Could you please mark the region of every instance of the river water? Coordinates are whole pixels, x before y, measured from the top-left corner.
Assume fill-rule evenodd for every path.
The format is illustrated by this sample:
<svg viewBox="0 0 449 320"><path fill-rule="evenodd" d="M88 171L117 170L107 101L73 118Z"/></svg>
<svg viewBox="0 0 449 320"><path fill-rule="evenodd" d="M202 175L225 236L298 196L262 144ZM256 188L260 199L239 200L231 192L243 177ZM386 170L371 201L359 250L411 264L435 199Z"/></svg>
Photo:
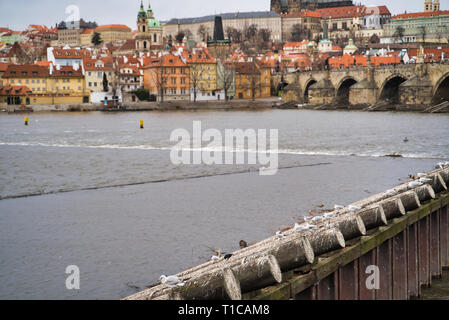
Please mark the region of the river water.
<svg viewBox="0 0 449 320"><path fill-rule="evenodd" d="M310 210L322 205L327 208L356 201L396 185L413 173L433 169L436 163L449 157L449 115L435 115L408 113L381 113L272 110L259 112L199 112L97 113L31 114L29 127L23 126L23 115L0 114L0 198L0 270L0 299L120 299L156 282L161 274L173 274L208 260L212 254L210 248L219 248L228 252L236 251L241 239L250 243L264 239L284 226L291 225ZM279 172L272 176L261 176L258 172L259 165L173 165L170 159L170 134L174 129L183 128L192 131L193 121L201 121L203 129L279 129ZM68 265L77 265L80 270L80 290L68 290L65 285ZM139 120L145 120L145 130L139 130ZM401 154L402 158L383 157L390 154Z"/></svg>

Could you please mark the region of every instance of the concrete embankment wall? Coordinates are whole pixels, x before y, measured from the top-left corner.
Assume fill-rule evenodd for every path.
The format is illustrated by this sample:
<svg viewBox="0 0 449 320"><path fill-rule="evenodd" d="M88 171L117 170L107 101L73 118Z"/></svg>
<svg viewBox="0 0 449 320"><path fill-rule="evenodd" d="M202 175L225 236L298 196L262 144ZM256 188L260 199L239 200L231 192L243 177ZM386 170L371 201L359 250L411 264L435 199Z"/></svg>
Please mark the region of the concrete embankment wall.
<svg viewBox="0 0 449 320"><path fill-rule="evenodd" d="M303 223L285 231L283 237L274 236L234 253L230 259L221 258L187 270L177 275L184 286L170 287L162 283L127 298L128 300L151 299L159 300L172 299L194 300L199 299L314 299L318 300L373 299L407 299L418 297L423 287L431 285L433 278L441 276L442 269L449 266L449 193L447 189L449 182L449 165L444 168L427 172L425 184L407 182L383 193L375 195L344 208L329 213L314 222Z"/></svg>
<svg viewBox="0 0 449 320"><path fill-rule="evenodd" d="M249 100L235 100L227 102L223 101L201 101L195 103L191 102L163 102L165 103L153 102L123 103L119 111L149 111L156 110L160 111L183 110L228 110L251 109L264 109L272 107L276 99L262 99L254 102ZM26 108L16 105L0 105L0 110L5 110L9 112L25 111L29 108L34 112L61 112L80 111L84 112L93 111L114 111L114 108L106 108L101 104L68 104L40 105L26 106Z"/></svg>

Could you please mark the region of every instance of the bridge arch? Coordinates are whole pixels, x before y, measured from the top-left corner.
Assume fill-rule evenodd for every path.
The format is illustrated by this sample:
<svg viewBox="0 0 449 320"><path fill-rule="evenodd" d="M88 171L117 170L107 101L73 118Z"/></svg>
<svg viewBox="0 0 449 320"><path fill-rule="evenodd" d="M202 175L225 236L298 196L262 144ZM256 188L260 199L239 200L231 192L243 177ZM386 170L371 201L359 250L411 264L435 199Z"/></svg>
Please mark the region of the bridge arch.
<svg viewBox="0 0 449 320"><path fill-rule="evenodd" d="M347 76L341 80L337 87L336 94L335 98L337 103L344 104L349 104L349 99L350 87L357 83L357 82L353 77L349 76Z"/></svg>
<svg viewBox="0 0 449 320"><path fill-rule="evenodd" d="M379 100L388 100L397 105L400 101L399 90L400 85L404 82L408 80L407 77L404 76L400 74L394 74L386 79L382 85L381 88L379 96Z"/></svg>
<svg viewBox="0 0 449 320"><path fill-rule="evenodd" d="M436 85L435 85L433 97L433 103L437 103L445 101L449 101L449 72L448 72L440 78Z"/></svg>
<svg viewBox="0 0 449 320"><path fill-rule="evenodd" d="M304 103L308 103L309 101L309 88L314 84L318 82L315 79L311 78L306 82L304 91L303 95L304 99Z"/></svg>

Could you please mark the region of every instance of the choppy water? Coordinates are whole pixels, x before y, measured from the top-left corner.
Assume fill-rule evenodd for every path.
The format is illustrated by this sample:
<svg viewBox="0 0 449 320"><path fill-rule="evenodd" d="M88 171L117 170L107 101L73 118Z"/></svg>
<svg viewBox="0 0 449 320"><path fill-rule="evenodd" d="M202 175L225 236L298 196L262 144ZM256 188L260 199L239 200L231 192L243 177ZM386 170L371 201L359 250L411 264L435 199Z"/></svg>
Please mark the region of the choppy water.
<svg viewBox="0 0 449 320"><path fill-rule="evenodd" d="M449 115L344 112L284 111L277 110L262 112L192 112L103 114L99 113L49 114L31 114L29 127L23 126L23 115L0 115L0 194L2 198L41 194L37 196L0 200L0 298L7 299L116 299L134 293L134 286L142 287L156 281L161 274L172 274L208 259L211 254L208 247L237 250L239 240L258 241L270 235L280 227L294 223L295 219L321 203L330 208L335 204L355 201L395 185L411 173L431 169L439 159L449 159ZM281 169L276 176L260 177L256 166L204 165L175 166L169 161L170 133L179 127L192 131L192 121L201 120L204 128L279 129L279 156ZM79 265L81 272L81 291L70 291L65 288L65 268L69 265ZM400 154L405 158L391 159L382 156L395 153ZM139 130L139 119L145 120L145 130ZM411 142L402 142L406 135Z"/></svg>

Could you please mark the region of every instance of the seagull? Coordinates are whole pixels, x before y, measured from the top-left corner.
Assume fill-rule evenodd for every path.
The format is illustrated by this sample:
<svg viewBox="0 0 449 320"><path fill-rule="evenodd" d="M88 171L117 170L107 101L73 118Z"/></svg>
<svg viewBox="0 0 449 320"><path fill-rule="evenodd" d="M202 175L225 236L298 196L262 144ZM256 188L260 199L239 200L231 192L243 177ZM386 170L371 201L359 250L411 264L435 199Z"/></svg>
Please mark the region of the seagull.
<svg viewBox="0 0 449 320"><path fill-rule="evenodd" d="M327 212L329 213L325 213L324 216L326 219L331 218L335 216L335 212Z"/></svg>
<svg viewBox="0 0 449 320"><path fill-rule="evenodd" d="M286 237L285 234L284 235L281 231L277 231L276 234L277 238L282 239Z"/></svg>
<svg viewBox="0 0 449 320"><path fill-rule="evenodd" d="M397 191L392 189L389 190L385 193L388 195L389 195L393 196L397 194Z"/></svg>
<svg viewBox="0 0 449 320"><path fill-rule="evenodd" d="M218 261L220 258L220 256L213 255L211 258L211 261Z"/></svg>
<svg viewBox="0 0 449 320"><path fill-rule="evenodd" d="M423 177L419 179L419 182L422 183L427 183L432 182L432 179L428 178L423 178Z"/></svg>
<svg viewBox="0 0 449 320"><path fill-rule="evenodd" d="M361 210L361 207L356 206L352 205L350 205L349 208L350 211L354 211Z"/></svg>
<svg viewBox="0 0 449 320"><path fill-rule="evenodd" d="M312 221L314 222L318 222L323 220L323 217L321 216L317 216L313 218Z"/></svg>
<svg viewBox="0 0 449 320"><path fill-rule="evenodd" d="M440 169L444 169L445 162L444 164L444 162L441 162L437 163L437 165Z"/></svg>
<svg viewBox="0 0 449 320"><path fill-rule="evenodd" d="M159 280L160 280L161 283L167 285L171 287L177 287L175 286L181 287L185 285L185 282L181 282L179 278L176 276L168 276L162 275Z"/></svg>
<svg viewBox="0 0 449 320"><path fill-rule="evenodd" d="M423 185L424 184L418 181L412 181L414 182L410 182L408 185L409 188L415 188Z"/></svg>
<svg viewBox="0 0 449 320"><path fill-rule="evenodd" d="M334 208L336 210L344 209L344 206L340 205L335 205Z"/></svg>
<svg viewBox="0 0 449 320"><path fill-rule="evenodd" d="M449 161L445 161L444 164L444 166L449 166Z"/></svg>
<svg viewBox="0 0 449 320"><path fill-rule="evenodd" d="M426 176L426 174L424 173L417 173L417 177L421 178Z"/></svg>
<svg viewBox="0 0 449 320"><path fill-rule="evenodd" d="M310 229L314 229L317 227L312 225L311 225L307 223L308 224L304 224L300 225L297 223L296 222L294 229L294 231L298 232L305 231Z"/></svg>

